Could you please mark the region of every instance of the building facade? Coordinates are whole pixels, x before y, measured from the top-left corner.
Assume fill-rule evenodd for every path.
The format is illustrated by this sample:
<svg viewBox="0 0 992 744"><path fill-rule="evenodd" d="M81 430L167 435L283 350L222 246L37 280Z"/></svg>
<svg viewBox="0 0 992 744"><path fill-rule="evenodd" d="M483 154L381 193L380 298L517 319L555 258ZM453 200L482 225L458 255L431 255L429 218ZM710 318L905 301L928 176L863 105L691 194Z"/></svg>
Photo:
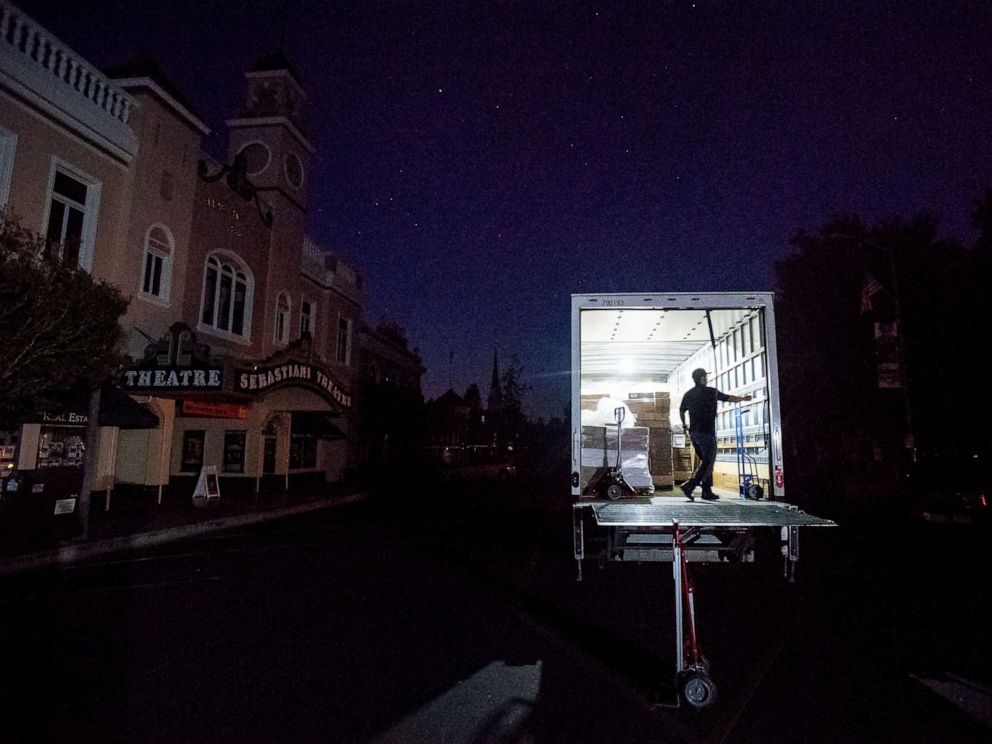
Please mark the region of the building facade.
<svg viewBox="0 0 992 744"><path fill-rule="evenodd" d="M360 465L375 468L383 464L410 459L410 455L420 455L426 440L423 397L421 387L421 377L425 371L417 351L409 348L404 330L394 322L383 320L373 328L363 322L359 331L358 355L360 375L356 386L357 406L362 412L357 439L362 449L356 454Z"/></svg>
<svg viewBox="0 0 992 744"><path fill-rule="evenodd" d="M280 53L264 57L247 73L244 105L227 123L227 157L214 159L201 150L208 130L181 93L152 62L137 61L101 73L6 0L0 0L0 208L46 238L48 250L119 287L132 301L122 322L131 363L119 382L120 389L152 416L102 416L94 441L84 441L86 411L80 409L61 422L27 422L3 443L19 473L54 482L56 470L80 473L86 447L98 449L93 489L189 493L204 469L215 468L224 493L241 494L340 480L360 456L355 392L360 364L359 341L363 306L362 281L356 270L306 234L315 149L306 135L306 94L296 73ZM420 359L410 369L419 391ZM60 423L72 433L53 432Z"/></svg>

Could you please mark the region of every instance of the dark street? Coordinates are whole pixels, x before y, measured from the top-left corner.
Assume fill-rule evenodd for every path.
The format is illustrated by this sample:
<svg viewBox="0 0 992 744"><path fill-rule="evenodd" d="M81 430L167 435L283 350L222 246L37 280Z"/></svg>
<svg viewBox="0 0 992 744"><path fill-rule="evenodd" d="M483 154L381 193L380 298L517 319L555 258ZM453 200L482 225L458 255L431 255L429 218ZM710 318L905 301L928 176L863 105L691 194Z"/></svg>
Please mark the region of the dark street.
<svg viewBox="0 0 992 744"><path fill-rule="evenodd" d="M974 332L992 313L992 44L992 5L973 2L709 3L203 2L0 0L0 742L331 742L335 744L992 742L991 429L973 407L975 383L992 378L992 335Z"/></svg>
<svg viewBox="0 0 992 744"><path fill-rule="evenodd" d="M675 741L984 741L989 720L987 598L975 588L989 564L974 531L929 533L890 528L886 538L866 539L860 529L808 530L799 584L788 585L781 580L774 540L761 547L757 564L695 566L699 633L719 688L719 702L704 713L655 705L669 697L673 664L670 565L609 564L601 571L587 558L585 581L576 583L566 512L546 507L540 493L521 489L466 487L462 491L417 498L409 492L335 510L79 566L6 578L3 583L3 740L8 741Z"/></svg>

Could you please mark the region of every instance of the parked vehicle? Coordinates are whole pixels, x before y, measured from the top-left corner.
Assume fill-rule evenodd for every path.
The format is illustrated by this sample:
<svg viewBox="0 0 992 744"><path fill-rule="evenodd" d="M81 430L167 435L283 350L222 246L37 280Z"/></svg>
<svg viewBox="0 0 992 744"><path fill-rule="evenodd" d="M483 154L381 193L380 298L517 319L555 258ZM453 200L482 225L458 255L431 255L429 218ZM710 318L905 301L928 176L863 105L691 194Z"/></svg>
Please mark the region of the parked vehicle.
<svg viewBox="0 0 992 744"><path fill-rule="evenodd" d="M610 293L572 296L572 420L577 423L572 446L572 496L591 497L604 469L616 467L618 437L622 443L619 466L625 480L636 491L630 496L664 495L689 478L693 467L691 447L683 432L678 411L682 395L693 387L692 370L703 367L708 373L710 386L732 395L753 397L745 404L719 403L717 414L718 457L714 472L714 485L730 497L751 492L776 501L786 500L773 297L772 293ZM614 412L623 406L625 415L620 438Z"/></svg>
<svg viewBox="0 0 992 744"><path fill-rule="evenodd" d="M910 516L914 519L926 522L946 524L966 524L989 523L992 517L989 500L992 490L985 460L977 456L939 455L923 458L911 466L907 480L907 503Z"/></svg>
<svg viewBox="0 0 992 744"><path fill-rule="evenodd" d="M588 544L601 569L607 563L671 562L673 569L676 686L672 702L703 710L716 701L716 688L697 632L695 592L688 563L754 563L757 530L778 529L784 577L794 582L799 553L798 528L836 526L833 521L807 514L786 502L773 297L770 293L631 293L572 295L572 534L579 581ZM708 375L708 385L736 398L732 402L712 395L717 450L712 493L698 501L678 487L691 477L694 457L678 412L683 394L694 387L693 372L701 367Z"/></svg>
<svg viewBox="0 0 992 744"><path fill-rule="evenodd" d="M501 453L492 451L488 448L463 448L453 447L443 452L441 471L442 479L446 482L454 482L484 480L495 480L504 481L517 476L517 469L511 460Z"/></svg>

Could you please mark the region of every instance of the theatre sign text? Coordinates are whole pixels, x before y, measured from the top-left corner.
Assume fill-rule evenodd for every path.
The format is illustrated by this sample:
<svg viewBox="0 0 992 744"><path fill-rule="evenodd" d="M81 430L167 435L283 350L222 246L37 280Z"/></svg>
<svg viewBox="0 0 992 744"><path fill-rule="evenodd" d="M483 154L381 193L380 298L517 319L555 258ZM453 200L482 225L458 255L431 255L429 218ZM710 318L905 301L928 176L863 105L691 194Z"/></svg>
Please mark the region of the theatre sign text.
<svg viewBox="0 0 992 744"><path fill-rule="evenodd" d="M351 406L352 396L334 379L323 369L310 363L289 361L276 365L235 370L235 390L239 392L258 394L274 388L292 385L301 385L315 389L325 397L346 408Z"/></svg>

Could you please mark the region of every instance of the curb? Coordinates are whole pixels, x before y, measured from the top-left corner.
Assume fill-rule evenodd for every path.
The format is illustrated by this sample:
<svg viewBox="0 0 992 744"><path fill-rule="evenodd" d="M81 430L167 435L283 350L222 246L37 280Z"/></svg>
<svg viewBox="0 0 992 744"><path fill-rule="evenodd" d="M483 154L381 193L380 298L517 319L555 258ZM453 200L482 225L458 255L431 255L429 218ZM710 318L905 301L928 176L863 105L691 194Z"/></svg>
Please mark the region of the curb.
<svg viewBox="0 0 992 744"><path fill-rule="evenodd" d="M0 575L8 575L58 564L71 564L91 557L162 544L182 539L298 514L312 512L358 502L366 498L365 494L352 494L342 497L311 502L290 507L255 512L229 517L214 519L142 533L133 534L86 543L72 544L36 553L0 560Z"/></svg>

